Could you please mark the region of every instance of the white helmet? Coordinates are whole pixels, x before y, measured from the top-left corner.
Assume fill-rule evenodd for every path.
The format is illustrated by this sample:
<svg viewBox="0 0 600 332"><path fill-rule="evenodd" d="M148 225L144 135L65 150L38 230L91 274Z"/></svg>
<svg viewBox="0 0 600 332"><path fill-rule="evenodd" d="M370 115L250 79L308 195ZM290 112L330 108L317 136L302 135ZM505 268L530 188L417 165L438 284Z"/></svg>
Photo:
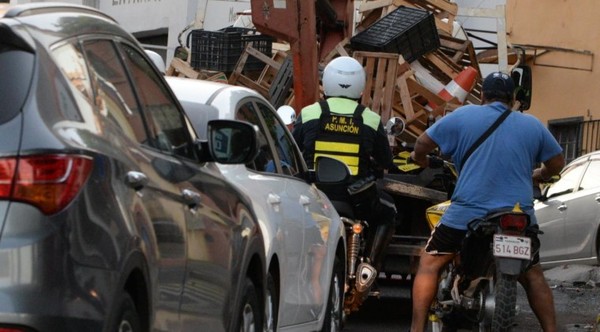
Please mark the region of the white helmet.
<svg viewBox="0 0 600 332"><path fill-rule="evenodd" d="M283 121L286 126L292 124L294 124L296 120L296 113L294 109L290 106L286 105L282 105L277 109L277 113L279 116Z"/></svg>
<svg viewBox="0 0 600 332"><path fill-rule="evenodd" d="M328 63L324 70L322 79L325 97L343 97L351 99L359 99L361 96L365 86L366 78L365 72L361 64L354 58L347 56L341 56Z"/></svg>

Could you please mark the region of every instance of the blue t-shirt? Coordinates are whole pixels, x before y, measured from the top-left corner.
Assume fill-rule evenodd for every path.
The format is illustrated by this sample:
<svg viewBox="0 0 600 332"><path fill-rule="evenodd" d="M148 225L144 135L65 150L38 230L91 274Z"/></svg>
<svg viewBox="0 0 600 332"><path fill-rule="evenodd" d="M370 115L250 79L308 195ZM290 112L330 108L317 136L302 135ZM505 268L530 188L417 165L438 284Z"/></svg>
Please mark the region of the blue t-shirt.
<svg viewBox="0 0 600 332"><path fill-rule="evenodd" d="M536 117L514 111L504 121L471 155L464 165L460 165L463 156L470 147L496 120L506 110L506 106L498 101L487 105L465 105L443 117L426 131L428 135L440 148L443 154L451 156L460 175L451 200L452 204L444 214L441 221L444 225L463 230L467 229L467 223L474 219L482 217L493 210L513 207L516 203L520 203L521 209L532 216L532 223L537 223L533 214L533 194L532 173L537 163L544 162L562 152L562 148L544 125Z"/></svg>

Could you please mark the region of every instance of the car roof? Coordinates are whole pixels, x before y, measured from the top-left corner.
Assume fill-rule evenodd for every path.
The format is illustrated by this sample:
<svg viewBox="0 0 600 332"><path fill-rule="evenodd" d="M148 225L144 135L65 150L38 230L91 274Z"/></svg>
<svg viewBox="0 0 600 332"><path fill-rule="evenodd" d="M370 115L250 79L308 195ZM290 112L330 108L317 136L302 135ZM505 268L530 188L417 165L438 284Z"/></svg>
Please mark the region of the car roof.
<svg viewBox="0 0 600 332"><path fill-rule="evenodd" d="M240 100L246 97L257 97L263 99L265 99L255 91L245 87L210 81L189 78L166 76L167 81L176 95L178 99L197 103L212 104L217 95L226 94L229 98L233 94L235 94L234 99Z"/></svg>
<svg viewBox="0 0 600 332"><path fill-rule="evenodd" d="M32 3L16 5L9 5L3 6L0 3L0 9L4 9L4 11L0 13L4 17L11 18L22 17L55 12L65 13L63 12L75 12L84 13L102 16L116 23L118 23L112 17L92 7L80 5L58 2L45 2L41 3Z"/></svg>
<svg viewBox="0 0 600 332"><path fill-rule="evenodd" d="M570 162L569 162L567 166L571 165L590 159L596 159L600 158L600 150L598 150L583 155L576 158Z"/></svg>
<svg viewBox="0 0 600 332"><path fill-rule="evenodd" d="M107 33L114 36L118 36L133 43L139 43L110 16L94 8L80 5L56 2L46 2L44 3L32 3L4 6L0 7L0 28L16 35L20 35L22 40L28 42L31 49L35 49L35 45L24 33L22 27L40 43L47 47L58 41L71 37L88 34L100 34Z"/></svg>

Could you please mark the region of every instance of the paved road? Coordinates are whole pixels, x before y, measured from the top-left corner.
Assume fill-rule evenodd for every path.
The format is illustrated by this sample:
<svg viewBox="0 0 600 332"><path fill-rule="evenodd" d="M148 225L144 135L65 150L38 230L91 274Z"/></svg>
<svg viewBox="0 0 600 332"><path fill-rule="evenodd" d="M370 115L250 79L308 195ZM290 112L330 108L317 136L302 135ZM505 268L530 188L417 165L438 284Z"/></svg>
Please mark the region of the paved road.
<svg viewBox="0 0 600 332"><path fill-rule="evenodd" d="M344 330L346 332L365 332L378 331L385 332L392 331L396 332L401 331L408 331L410 324L411 311L410 296L410 291L408 286L397 282L390 285L382 284L381 289L382 296L379 298L369 298L363 305L359 311L350 315L347 320Z"/></svg>
<svg viewBox="0 0 600 332"><path fill-rule="evenodd" d="M594 267L573 265L561 267L546 271L545 274L553 291L559 331L578 332L589 332L593 331L596 319L600 317L600 267ZM355 332L387 331L402 332L408 331L411 317L410 291L407 286L396 283L391 285L381 284L382 298L369 298L359 312L351 314L347 320L344 331ZM540 331L539 325L527 302L523 289L519 286L517 304L520 308L515 332L528 331L526 332Z"/></svg>

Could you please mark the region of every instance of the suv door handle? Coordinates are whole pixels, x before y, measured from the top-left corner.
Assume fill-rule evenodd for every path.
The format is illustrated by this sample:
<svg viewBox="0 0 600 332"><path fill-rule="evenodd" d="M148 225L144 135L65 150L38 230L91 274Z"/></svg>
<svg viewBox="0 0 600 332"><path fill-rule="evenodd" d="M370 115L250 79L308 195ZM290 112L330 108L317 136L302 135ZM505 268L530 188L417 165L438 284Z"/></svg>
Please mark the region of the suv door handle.
<svg viewBox="0 0 600 332"><path fill-rule="evenodd" d="M596 202L600 203L600 195L596 195L595 200Z"/></svg>
<svg viewBox="0 0 600 332"><path fill-rule="evenodd" d="M201 195L198 193L194 191L187 189L183 189L182 191L182 195L183 199L187 205L188 207L193 208L197 207L200 204L201 200Z"/></svg>
<svg viewBox="0 0 600 332"><path fill-rule="evenodd" d="M278 213L280 210L281 201L281 197L279 195L271 193L269 193L267 197L267 203L271 205L272 206L274 211Z"/></svg>
<svg viewBox="0 0 600 332"><path fill-rule="evenodd" d="M271 193L269 193L267 198L267 202L272 205L278 205L281 203L281 199L279 195Z"/></svg>
<svg viewBox="0 0 600 332"><path fill-rule="evenodd" d="M301 205L306 206L310 204L310 198L304 195L300 195L299 201Z"/></svg>
<svg viewBox="0 0 600 332"><path fill-rule="evenodd" d="M144 173L135 171L131 171L127 173L125 181L127 185L137 191L141 190L148 182L148 178Z"/></svg>
<svg viewBox="0 0 600 332"><path fill-rule="evenodd" d="M564 211L567 210L567 205L563 203L564 204L562 204L556 208L560 211Z"/></svg>

